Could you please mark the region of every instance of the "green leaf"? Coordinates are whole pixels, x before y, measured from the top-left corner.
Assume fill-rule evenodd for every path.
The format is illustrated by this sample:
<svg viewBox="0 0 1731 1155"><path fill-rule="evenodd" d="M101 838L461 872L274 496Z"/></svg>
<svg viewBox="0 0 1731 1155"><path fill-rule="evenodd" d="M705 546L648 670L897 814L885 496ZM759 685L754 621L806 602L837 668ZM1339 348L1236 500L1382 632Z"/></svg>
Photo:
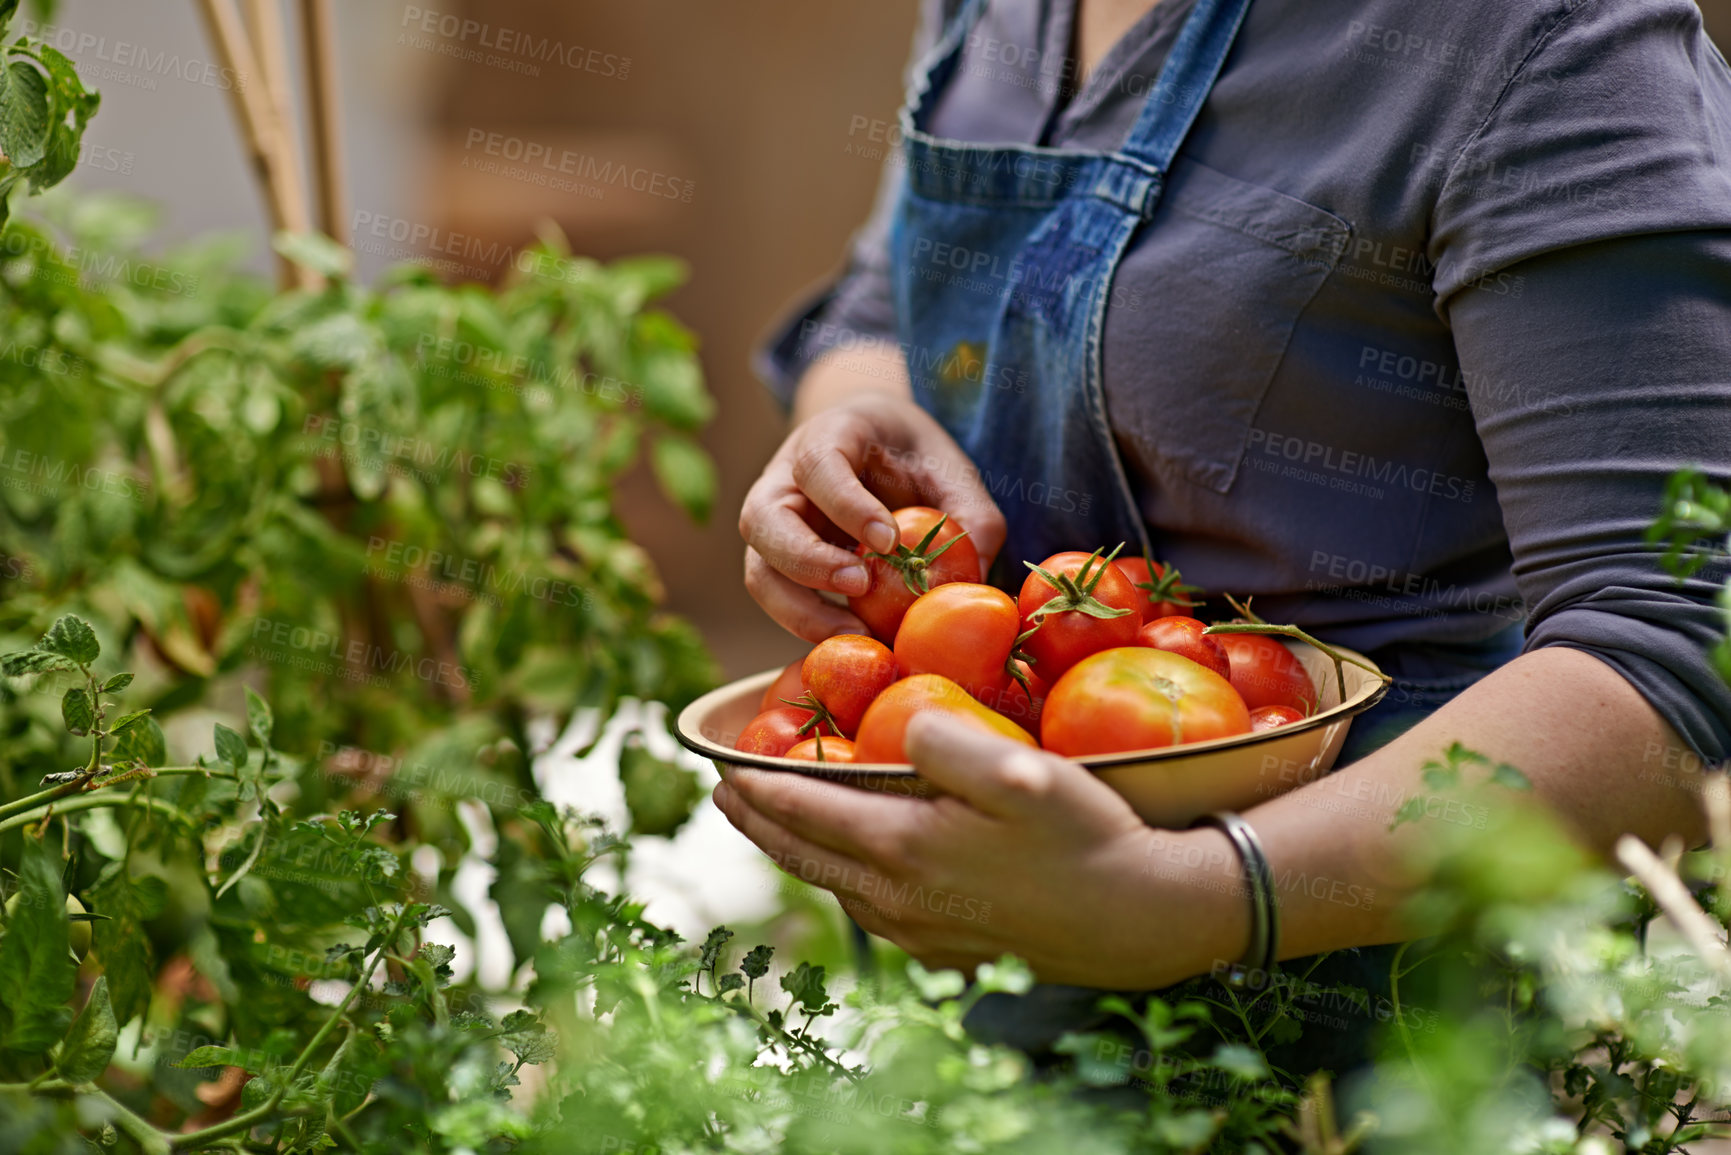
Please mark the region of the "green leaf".
<svg viewBox="0 0 1731 1155"><path fill-rule="evenodd" d="M178 1068L187 1069L234 1066L246 1069L246 1056L235 1049L223 1046L207 1045L195 1048L173 1065Z"/></svg>
<svg viewBox="0 0 1731 1155"><path fill-rule="evenodd" d="M323 234L279 232L273 239L273 248L280 254L296 264L313 270L331 279L345 279L352 273L354 255L346 248Z"/></svg>
<svg viewBox="0 0 1731 1155"><path fill-rule="evenodd" d="M103 682L99 688L99 692L106 693L115 693L131 684L135 676L129 672L122 672L114 675Z"/></svg>
<svg viewBox="0 0 1731 1155"><path fill-rule="evenodd" d="M1223 1044L1216 1048L1212 1060L1214 1066L1242 1080L1253 1081L1266 1078L1270 1073L1263 1055L1253 1048L1240 1044Z"/></svg>
<svg viewBox="0 0 1731 1155"><path fill-rule="evenodd" d="M42 72L32 64L22 61L14 61L0 71L0 146L16 169L27 170L43 161L48 138L49 122L48 83Z"/></svg>
<svg viewBox="0 0 1731 1155"><path fill-rule="evenodd" d="M95 634L89 624L74 615L64 615L56 620L36 648L59 654L80 665L88 665L95 661L100 654L100 646Z"/></svg>
<svg viewBox="0 0 1731 1155"><path fill-rule="evenodd" d="M730 972L720 976L717 994L724 994L730 991L741 989L745 987L745 979L739 974Z"/></svg>
<svg viewBox="0 0 1731 1155"><path fill-rule="evenodd" d="M700 949L699 964L700 969L709 970L716 964L721 950L734 935L733 931L725 926L716 926L709 931Z"/></svg>
<svg viewBox="0 0 1731 1155"><path fill-rule="evenodd" d="M167 758L165 737L160 727L153 717L145 717L142 721L131 724L120 737L111 753L115 761L136 760L148 766L158 767L164 764Z"/></svg>
<svg viewBox="0 0 1731 1155"><path fill-rule="evenodd" d="M662 836L671 835L689 819L701 794L701 786L695 773L674 763L656 757L645 748L639 735L632 734L622 746L620 753L620 773L626 804L631 816L633 831L638 834Z"/></svg>
<svg viewBox="0 0 1731 1155"><path fill-rule="evenodd" d="M789 994L805 1014L816 1014L821 1012L829 1005L825 976L825 967L821 965L815 966L802 961L795 970L783 975L779 981L781 988Z"/></svg>
<svg viewBox="0 0 1731 1155"><path fill-rule="evenodd" d="M270 746L274 723L272 711L268 703L248 686L245 691L246 699L246 711L250 730L262 749Z"/></svg>
<svg viewBox="0 0 1731 1155"><path fill-rule="evenodd" d="M87 736L94 727L96 719L94 703L90 692L84 687L72 687L65 692L61 703L63 721L68 731L75 736Z"/></svg>
<svg viewBox="0 0 1731 1155"><path fill-rule="evenodd" d="M768 972L774 951L774 946L760 944L749 951L742 960L739 966L740 971L749 978L754 980L765 976Z"/></svg>
<svg viewBox="0 0 1731 1155"><path fill-rule="evenodd" d="M0 942L0 1009L8 1020L0 1045L24 1053L43 1053L62 1039L73 1015L67 1004L75 989L77 966L70 949L68 920L59 859L44 842L26 837L20 861L17 902L7 920L5 937Z"/></svg>
<svg viewBox="0 0 1731 1155"><path fill-rule="evenodd" d="M110 734L118 735L130 731L137 723L151 714L151 708L144 708L123 714L113 723L109 730Z"/></svg>
<svg viewBox="0 0 1731 1155"><path fill-rule="evenodd" d="M219 723L214 725L214 738L216 753L219 760L237 771L245 767L248 760L248 749L240 734Z"/></svg>
<svg viewBox="0 0 1731 1155"><path fill-rule="evenodd" d="M664 434L651 441L650 454L652 470L664 494L700 524L706 523L711 512L717 487L717 478L715 468L708 454L692 439L678 434Z"/></svg>
<svg viewBox="0 0 1731 1155"><path fill-rule="evenodd" d="M106 976L99 976L83 1008L75 1020L61 1048L56 1064L59 1074L67 1081L75 1084L93 1081L108 1068L116 1048L118 1029L109 995Z"/></svg>
<svg viewBox="0 0 1731 1155"><path fill-rule="evenodd" d="M10 653L0 660L0 672L8 676L19 676L76 669L76 663L61 655L41 649Z"/></svg>
<svg viewBox="0 0 1731 1155"><path fill-rule="evenodd" d="M110 917L94 924L94 954L101 960L108 983L116 1022L124 1024L145 1008L155 973L154 951L144 924L163 912L167 895L167 883L159 876L134 874L118 861L105 868L90 892L91 908Z"/></svg>

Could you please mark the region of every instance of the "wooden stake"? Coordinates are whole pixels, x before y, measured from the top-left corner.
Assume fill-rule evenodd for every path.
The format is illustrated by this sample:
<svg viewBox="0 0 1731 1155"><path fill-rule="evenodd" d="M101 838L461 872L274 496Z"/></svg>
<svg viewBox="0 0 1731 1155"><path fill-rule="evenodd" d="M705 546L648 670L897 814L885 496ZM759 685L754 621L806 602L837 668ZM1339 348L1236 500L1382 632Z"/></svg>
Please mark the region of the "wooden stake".
<svg viewBox="0 0 1731 1155"><path fill-rule="evenodd" d="M1722 977L1731 979L1731 954L1719 937L1720 927L1695 901L1685 884L1638 838L1625 834L1616 842L1617 859L1648 891L1668 919L1697 954Z"/></svg>
<svg viewBox="0 0 1731 1155"><path fill-rule="evenodd" d="M265 106L270 114L278 170L281 174L289 221L300 223L287 226L292 231L305 231L311 228L306 189L294 125L283 20L279 0L247 0L247 13ZM285 258L279 257L279 275L285 285L297 275Z"/></svg>
<svg viewBox="0 0 1731 1155"><path fill-rule="evenodd" d="M262 83L263 73L253 53L232 0L198 0L209 33L224 66L237 78L230 90L231 100L253 168L263 185L273 230L306 231L309 226L304 199L292 193L293 173L284 169L288 152L284 147ZM293 282L303 288L316 288L319 280L310 270L290 265Z"/></svg>
<svg viewBox="0 0 1731 1155"><path fill-rule="evenodd" d="M309 107L309 135L313 162L319 225L328 236L342 244L350 244L347 216L346 178L339 118L339 98L333 10L331 0L301 0L302 26Z"/></svg>

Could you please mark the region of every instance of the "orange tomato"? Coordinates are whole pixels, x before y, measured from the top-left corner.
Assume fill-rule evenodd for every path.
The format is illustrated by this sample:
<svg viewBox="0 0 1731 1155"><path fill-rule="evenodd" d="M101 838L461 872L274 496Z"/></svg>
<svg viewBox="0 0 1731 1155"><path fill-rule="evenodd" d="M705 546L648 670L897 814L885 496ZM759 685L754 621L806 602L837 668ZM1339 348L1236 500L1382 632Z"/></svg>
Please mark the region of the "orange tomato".
<svg viewBox="0 0 1731 1155"><path fill-rule="evenodd" d="M806 691L801 675L801 669L804 659L802 658L789 663L777 678L765 691L760 702L760 711L766 711L785 704L790 700L796 700Z"/></svg>
<svg viewBox="0 0 1731 1155"><path fill-rule="evenodd" d="M1110 648L1134 646L1141 621L1140 594L1121 570L1100 556L1070 551L1049 556L1038 568L1051 575L1053 581L1032 570L1021 587L1018 602L1025 629L1037 628L1024 644L1034 669L1053 685L1070 667L1090 655Z"/></svg>
<svg viewBox="0 0 1731 1155"><path fill-rule="evenodd" d="M937 674L947 677L983 701L996 698L1009 678L1007 663L1021 628L1021 616L1015 601L998 588L974 582L955 582L935 588L915 601L905 615L896 639L895 658L900 675Z"/></svg>
<svg viewBox="0 0 1731 1155"><path fill-rule="evenodd" d="M833 734L826 724L820 723L803 733L799 732L815 715L813 711L790 706L781 706L761 713L751 720L742 731L735 743L735 749L744 752L774 757L785 756L788 750L805 739L807 733Z"/></svg>
<svg viewBox="0 0 1731 1155"><path fill-rule="evenodd" d="M1041 718L1042 744L1049 750L1071 757L1148 749L1249 733L1249 711L1228 680L1186 658L1162 650L1140 647L1124 647L1096 653L1073 666L1050 691Z"/></svg>
<svg viewBox="0 0 1731 1155"><path fill-rule="evenodd" d="M861 543L855 551L866 560L871 584L866 594L848 598L849 608L885 643L893 645L905 613L919 596L945 583L958 581L975 582L981 577L980 560L972 540L958 521L931 507L909 506L891 512L899 531L899 542L892 555L877 554Z"/></svg>
<svg viewBox="0 0 1731 1155"><path fill-rule="evenodd" d="M1030 746L1037 746L1033 737L1020 726L983 705L958 684L942 675L918 674L898 681L882 693L867 710L855 740L855 761L859 763L904 763L908 761L904 748L906 726L913 716L924 711L940 711L979 729L1004 736Z"/></svg>

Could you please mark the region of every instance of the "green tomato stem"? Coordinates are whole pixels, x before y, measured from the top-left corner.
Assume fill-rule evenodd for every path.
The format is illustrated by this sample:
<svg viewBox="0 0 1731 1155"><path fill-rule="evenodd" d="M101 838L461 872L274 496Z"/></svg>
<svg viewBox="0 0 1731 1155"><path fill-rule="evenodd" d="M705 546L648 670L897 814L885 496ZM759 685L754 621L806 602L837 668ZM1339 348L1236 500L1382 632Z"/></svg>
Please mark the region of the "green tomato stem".
<svg viewBox="0 0 1731 1155"><path fill-rule="evenodd" d="M168 817L192 824L192 817L170 803L159 799L123 797L116 795L96 793L73 799L56 808L51 805L28 813L18 814L0 821L0 833L23 826L47 816L51 809L57 817L72 812L115 806L137 805L147 810L155 810Z"/></svg>

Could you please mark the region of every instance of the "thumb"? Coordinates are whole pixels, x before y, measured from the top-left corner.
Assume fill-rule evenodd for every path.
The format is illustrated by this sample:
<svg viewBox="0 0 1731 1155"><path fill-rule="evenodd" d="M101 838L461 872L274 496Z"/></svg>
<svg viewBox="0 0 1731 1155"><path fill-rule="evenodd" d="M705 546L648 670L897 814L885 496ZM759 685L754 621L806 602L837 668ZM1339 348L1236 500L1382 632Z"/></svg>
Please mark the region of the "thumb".
<svg viewBox="0 0 1731 1155"><path fill-rule="evenodd" d="M944 793L959 797L980 811L1001 818L1020 818L1044 807L1064 773L1076 769L1055 756L989 730L962 717L938 711L921 711L908 721L904 748L920 777Z"/></svg>

